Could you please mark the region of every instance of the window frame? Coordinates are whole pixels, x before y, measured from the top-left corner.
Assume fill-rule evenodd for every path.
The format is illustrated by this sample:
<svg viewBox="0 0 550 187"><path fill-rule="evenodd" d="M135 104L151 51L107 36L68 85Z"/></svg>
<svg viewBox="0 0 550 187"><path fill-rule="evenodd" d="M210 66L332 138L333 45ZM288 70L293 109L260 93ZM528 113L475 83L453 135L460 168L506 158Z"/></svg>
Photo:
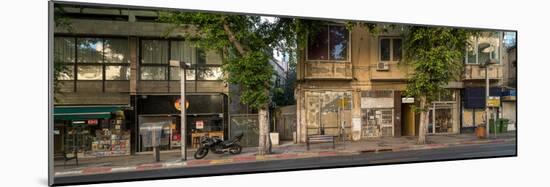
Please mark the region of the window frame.
<svg viewBox="0 0 550 187"><path fill-rule="evenodd" d="M479 38L484 36L478 36L474 38L475 40L473 41L474 45L475 59L475 63L469 63L468 58L468 49L466 45L465 47L464 65L480 65L479 58L479 47L478 49L479 43ZM492 65L501 65L501 60L503 49L502 51L503 43L503 32L498 32L494 34L498 35L497 36L499 45L498 48L498 57L497 57L493 59L497 59L497 63ZM491 36L488 38L494 37L494 36L495 35ZM492 53L489 54L492 55Z"/></svg>
<svg viewBox="0 0 550 187"><path fill-rule="evenodd" d="M337 24L326 24L325 27L327 27L327 38L328 42L327 49L327 60L315 60L309 59L309 34L305 44L305 50L306 62L326 62L330 63L341 62L351 62L352 35L351 36L352 31L347 29L345 25ZM331 25L333 27L342 27L348 31L347 54L346 52L347 59L345 60L331 60L330 53L331 48L330 41L330 29Z"/></svg>
<svg viewBox="0 0 550 187"><path fill-rule="evenodd" d="M378 63L400 63L402 60L405 53L405 51L403 47L403 37L399 36L379 36L378 39ZM382 52L381 48L382 40L385 39L389 39L389 41L390 55L389 53L390 60L386 61L383 61L382 59L381 50ZM400 39L401 41L401 59L396 61L394 58L393 53L394 55L394 47L393 47L395 38L396 39Z"/></svg>
<svg viewBox="0 0 550 187"><path fill-rule="evenodd" d="M131 67L131 63L128 56L128 62L126 63L121 63L105 62L105 47L102 48L101 55L101 62L79 62L78 56L79 56L78 42L80 38L96 38L101 40L105 45L105 40L112 39L123 39L128 41L128 55L131 53L130 48L130 42L129 37L125 36L109 35L95 35L73 34L55 34L53 38L69 38L74 42L70 49L74 50L74 58L72 62L60 62L61 65L68 66L72 66L72 79L66 80L59 80L64 81L69 81L73 82L73 92L77 92L78 82L91 81L102 81L102 92L105 92L105 87L106 81L130 81L131 75L127 79L121 80L116 80L106 79L106 66L126 66L129 70ZM100 66L102 72L101 79L95 80L85 80L79 79L78 72L79 74L78 68L80 65L85 66Z"/></svg>
<svg viewBox="0 0 550 187"><path fill-rule="evenodd" d="M172 79L172 68L169 62L172 57L172 42L176 41L187 42L182 39L170 38L164 39L166 38L157 38L143 37L139 39L139 54L138 73L137 79L140 81L180 81L180 79ZM156 64L147 64L142 62L143 56L143 50L142 45L143 40L164 40L168 41L168 47L167 52L168 62L164 63ZM193 46L191 52L191 57L190 68L186 69L187 71L194 70L193 80L186 79L186 81L223 81L223 75L217 80L207 80L199 79L198 72L200 68L217 67L221 68L223 64L223 56L224 55L220 54L221 64L207 64L209 63L199 65L197 61L198 61L198 57L201 49ZM142 79L142 67L164 67L166 71L165 78L158 80L152 80ZM204 51L206 59L206 53L209 51ZM176 72L179 73L179 71Z"/></svg>

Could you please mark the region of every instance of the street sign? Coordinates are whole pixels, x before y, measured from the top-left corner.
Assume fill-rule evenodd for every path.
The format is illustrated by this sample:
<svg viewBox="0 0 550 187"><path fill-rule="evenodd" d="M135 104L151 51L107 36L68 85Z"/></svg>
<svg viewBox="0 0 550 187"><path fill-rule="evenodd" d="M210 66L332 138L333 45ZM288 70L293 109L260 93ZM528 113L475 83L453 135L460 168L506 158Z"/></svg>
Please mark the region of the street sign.
<svg viewBox="0 0 550 187"><path fill-rule="evenodd" d="M197 121L196 122L196 129L203 129L204 127L204 121L200 120L199 120Z"/></svg>
<svg viewBox="0 0 550 187"><path fill-rule="evenodd" d="M490 96L487 101L487 107L500 107L500 97L496 96Z"/></svg>
<svg viewBox="0 0 550 187"><path fill-rule="evenodd" d="M412 97L406 97L402 98L402 103L414 103L414 98Z"/></svg>

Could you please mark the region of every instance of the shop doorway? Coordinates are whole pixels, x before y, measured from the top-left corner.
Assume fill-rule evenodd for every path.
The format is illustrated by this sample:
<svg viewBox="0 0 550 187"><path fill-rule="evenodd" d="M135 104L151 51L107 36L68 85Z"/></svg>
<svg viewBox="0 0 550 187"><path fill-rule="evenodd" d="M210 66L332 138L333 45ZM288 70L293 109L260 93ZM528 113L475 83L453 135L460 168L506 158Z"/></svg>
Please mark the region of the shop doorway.
<svg viewBox="0 0 550 187"><path fill-rule="evenodd" d="M416 136L418 131L417 130L418 128L415 122L415 113L413 109L414 104L410 104L408 103L406 104L402 104L402 135L405 136Z"/></svg>
<svg viewBox="0 0 550 187"><path fill-rule="evenodd" d="M306 92L306 115L307 135L327 135L340 136L342 132L341 129L342 125L345 128L349 126L351 122L351 114L352 102L351 92L347 92L343 91L339 92L331 91L316 91L314 92ZM346 134L350 134L347 130Z"/></svg>
<svg viewBox="0 0 550 187"><path fill-rule="evenodd" d="M452 104L438 103L434 103L432 107L429 108L428 117L428 134L439 134L452 133L453 131L453 117L452 112L453 107Z"/></svg>
<svg viewBox="0 0 550 187"><path fill-rule="evenodd" d="M394 136L393 119L393 109L389 108L371 108L369 109L362 109L362 134L361 132L363 138L373 138L385 136Z"/></svg>

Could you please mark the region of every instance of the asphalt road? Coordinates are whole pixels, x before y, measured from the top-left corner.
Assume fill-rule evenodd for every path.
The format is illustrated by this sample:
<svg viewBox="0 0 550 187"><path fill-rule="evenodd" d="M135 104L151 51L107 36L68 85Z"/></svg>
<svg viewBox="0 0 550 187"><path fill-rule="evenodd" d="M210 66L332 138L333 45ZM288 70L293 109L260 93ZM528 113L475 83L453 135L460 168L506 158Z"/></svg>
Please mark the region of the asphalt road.
<svg viewBox="0 0 550 187"><path fill-rule="evenodd" d="M496 157L513 156L517 155L515 142L506 143L475 145L423 150L393 152L369 153L347 156L334 156L286 160L264 161L257 162L219 165L184 168L176 168L153 170L102 174L59 177L54 178L56 185L67 185L79 183L114 182L134 180L160 179L203 176L219 175L220 173L229 174L234 174L253 173L271 171L285 171L305 169L317 169L337 167L362 166L387 164L398 163L410 163L428 161L439 161L461 159L470 159L492 157Z"/></svg>

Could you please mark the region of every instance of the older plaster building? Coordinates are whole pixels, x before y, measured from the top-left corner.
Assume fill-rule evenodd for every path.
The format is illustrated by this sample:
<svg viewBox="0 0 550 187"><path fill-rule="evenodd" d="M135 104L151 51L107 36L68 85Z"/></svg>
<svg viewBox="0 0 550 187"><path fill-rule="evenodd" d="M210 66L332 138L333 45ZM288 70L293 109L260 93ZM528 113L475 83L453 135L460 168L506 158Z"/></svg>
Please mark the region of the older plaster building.
<svg viewBox="0 0 550 187"><path fill-rule="evenodd" d="M414 98L403 98L402 94L406 86L407 75L411 72L411 68L401 62L403 51L403 40L401 36L404 27L398 26L388 32L375 35L360 27L356 27L349 32L342 24L334 23L329 23L314 36L310 36L307 45L299 54L299 62L297 68L297 84L296 89L298 126L296 130L299 142L304 142L308 135L318 134L343 135L348 139L355 140L388 136L413 136L418 134L418 116L413 112ZM508 61L506 52L501 44L502 32L497 32L491 36L485 35L479 38L472 38L475 48L467 49L469 54L465 59L465 68L463 79L457 82L448 83L449 94L441 95L438 101L431 103L429 109L428 134L439 134L460 133L461 129L475 126L472 121L479 118L484 107L484 91L485 69L479 67L479 63L490 58L497 59L498 64L488 67L488 76L496 95L500 94L498 87L501 83L504 73L500 64Z"/></svg>

